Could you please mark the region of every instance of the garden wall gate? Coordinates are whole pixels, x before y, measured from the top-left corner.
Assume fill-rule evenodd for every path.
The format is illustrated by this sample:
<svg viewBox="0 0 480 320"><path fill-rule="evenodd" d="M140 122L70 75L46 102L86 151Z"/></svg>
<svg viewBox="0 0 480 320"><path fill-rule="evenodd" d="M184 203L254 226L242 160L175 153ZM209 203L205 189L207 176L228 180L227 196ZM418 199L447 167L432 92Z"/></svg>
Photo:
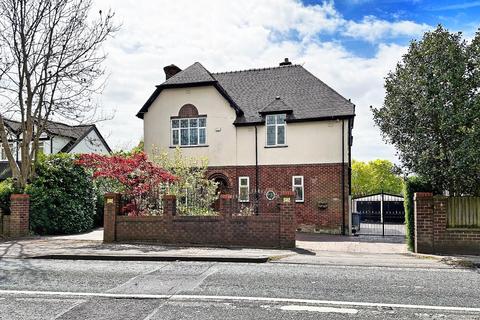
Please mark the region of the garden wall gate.
<svg viewBox="0 0 480 320"><path fill-rule="evenodd" d="M355 230L356 234L364 235L387 236L406 236L405 221L404 200L402 196L384 193L380 193L356 197L352 199L352 215L358 215L358 226Z"/></svg>

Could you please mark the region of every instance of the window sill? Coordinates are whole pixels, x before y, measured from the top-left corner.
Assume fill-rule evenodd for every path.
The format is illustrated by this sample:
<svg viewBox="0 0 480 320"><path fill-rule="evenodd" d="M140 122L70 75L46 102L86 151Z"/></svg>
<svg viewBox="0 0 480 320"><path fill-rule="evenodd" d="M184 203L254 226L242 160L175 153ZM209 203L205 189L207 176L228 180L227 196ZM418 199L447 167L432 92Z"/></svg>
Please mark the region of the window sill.
<svg viewBox="0 0 480 320"><path fill-rule="evenodd" d="M209 147L209 145L197 145L187 146L183 146L177 145L179 146L171 146L168 148L173 149L174 149L178 147L181 148L194 148Z"/></svg>
<svg viewBox="0 0 480 320"><path fill-rule="evenodd" d="M295 203L303 203L306 201L302 200L295 200Z"/></svg>
<svg viewBox="0 0 480 320"><path fill-rule="evenodd" d="M285 148L289 146L287 145L275 145L271 146L264 146L264 148Z"/></svg>
<svg viewBox="0 0 480 320"><path fill-rule="evenodd" d="M251 201L248 200L244 201L240 201L240 200L237 202L242 203L248 203Z"/></svg>

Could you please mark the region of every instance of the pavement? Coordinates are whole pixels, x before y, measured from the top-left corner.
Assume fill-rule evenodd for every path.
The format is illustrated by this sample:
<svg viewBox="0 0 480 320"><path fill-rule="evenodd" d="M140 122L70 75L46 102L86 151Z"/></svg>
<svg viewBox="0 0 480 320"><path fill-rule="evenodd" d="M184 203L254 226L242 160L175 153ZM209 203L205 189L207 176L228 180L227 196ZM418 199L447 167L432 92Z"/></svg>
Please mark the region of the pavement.
<svg viewBox="0 0 480 320"><path fill-rule="evenodd" d="M289 250L241 248L221 247L193 247L169 246L144 243L103 243L103 230L99 229L88 233L64 236L35 237L23 239L0 242L0 258L26 258L84 260L161 261L207 261L263 263L261 262L340 266L345 265L354 266L421 268L433 268L470 267L480 266L480 257L459 256L455 257L450 256L418 255L409 253L402 237L379 237L371 236L349 237L331 235L309 234L301 233L297 234L297 249Z"/></svg>

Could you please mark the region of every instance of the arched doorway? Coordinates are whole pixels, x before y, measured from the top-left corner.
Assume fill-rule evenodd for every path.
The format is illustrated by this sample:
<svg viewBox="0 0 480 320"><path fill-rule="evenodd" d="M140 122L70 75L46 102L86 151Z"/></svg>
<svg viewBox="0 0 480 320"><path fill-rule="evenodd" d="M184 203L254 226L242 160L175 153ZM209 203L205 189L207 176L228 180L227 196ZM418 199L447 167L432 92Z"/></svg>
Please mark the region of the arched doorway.
<svg viewBox="0 0 480 320"><path fill-rule="evenodd" d="M231 192L231 185L229 179L224 174L218 173L214 173L208 178L211 180L215 181L217 184L217 191L221 194L227 194ZM220 203L219 198L218 200L214 202L213 207L214 210L217 211L220 209Z"/></svg>

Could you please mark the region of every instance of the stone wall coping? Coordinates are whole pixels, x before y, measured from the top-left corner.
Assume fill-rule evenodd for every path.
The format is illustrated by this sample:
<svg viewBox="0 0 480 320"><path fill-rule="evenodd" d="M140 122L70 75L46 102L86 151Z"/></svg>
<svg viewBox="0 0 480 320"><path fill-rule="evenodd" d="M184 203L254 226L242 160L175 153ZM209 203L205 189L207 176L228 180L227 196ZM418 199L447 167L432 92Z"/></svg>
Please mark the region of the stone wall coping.
<svg viewBox="0 0 480 320"><path fill-rule="evenodd" d="M220 199L228 200L233 199L233 195L229 194L220 194Z"/></svg>
<svg viewBox="0 0 480 320"><path fill-rule="evenodd" d="M431 198L433 197L433 193L431 192L415 192L414 195L414 200L416 200L422 198Z"/></svg>
<svg viewBox="0 0 480 320"><path fill-rule="evenodd" d="M163 198L165 200L175 200L176 198L176 196L174 195L164 195Z"/></svg>
<svg viewBox="0 0 480 320"><path fill-rule="evenodd" d="M11 197L9 197L13 200L22 200L29 199L29 194L11 194Z"/></svg>

